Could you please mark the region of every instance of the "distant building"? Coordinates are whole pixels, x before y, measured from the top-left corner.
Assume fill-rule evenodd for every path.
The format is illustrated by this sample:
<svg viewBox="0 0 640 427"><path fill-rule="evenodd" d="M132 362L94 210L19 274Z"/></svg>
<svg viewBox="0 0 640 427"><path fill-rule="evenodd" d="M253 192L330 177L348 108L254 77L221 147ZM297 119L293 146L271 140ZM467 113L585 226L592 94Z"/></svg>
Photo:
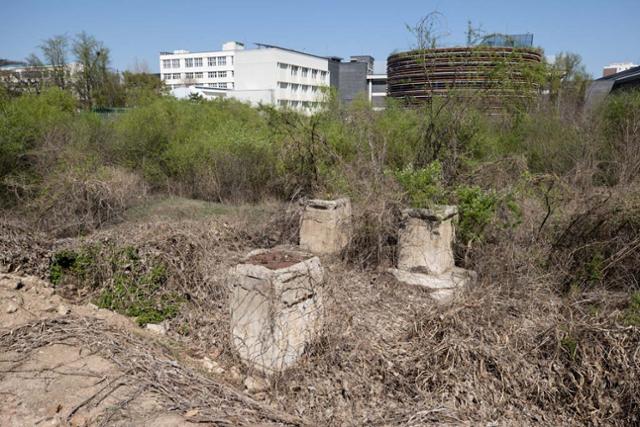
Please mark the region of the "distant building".
<svg viewBox="0 0 640 427"><path fill-rule="evenodd" d="M360 94L371 100L377 108L382 106L386 93L385 76L373 75L374 58L367 56L353 56L349 62L343 62L340 58L319 56L272 45L256 44L257 48L247 50L241 42L227 42L220 51L192 52L181 50L161 53L159 58L161 79L171 89L174 96L182 98L197 94L205 98L232 98L248 102L253 105L264 104L285 107L311 112L318 107L324 96L323 89L330 86L336 88L341 99L348 103Z"/></svg>
<svg viewBox="0 0 640 427"><path fill-rule="evenodd" d="M0 66L0 84L17 93L28 92L36 92L47 86L52 86L56 85L55 79L58 71L63 72L64 77L70 85L73 81L75 76L83 67L77 63L70 63L65 65L64 70L58 68L50 65L35 66L31 66L14 62L8 65Z"/></svg>
<svg viewBox="0 0 640 427"><path fill-rule="evenodd" d="M174 95L181 96L191 93L197 93L205 97L227 97L249 102L254 105L263 104L310 110L316 108L322 99L322 88L329 86L329 71L327 58L272 45L260 44L254 49L245 49L243 44L236 42L229 42L224 44L221 51L191 52L183 50L160 53L161 78L173 91Z"/></svg>
<svg viewBox="0 0 640 427"><path fill-rule="evenodd" d="M585 105L588 109L597 105L606 98L608 94L619 91L638 88L640 90L640 66L636 66L624 70L614 74L610 74L593 81L588 88L586 95Z"/></svg>
<svg viewBox="0 0 640 427"><path fill-rule="evenodd" d="M603 77L607 77L616 74L634 67L637 67L638 65L628 62L626 63L613 63L603 67Z"/></svg>
<svg viewBox="0 0 640 427"><path fill-rule="evenodd" d="M331 86L336 88L341 101L348 104L359 96L364 96L370 101L376 109L384 108L386 93L386 74L374 74L374 57L362 55L360 56L351 56L350 61L344 62L339 58L335 57L329 58L329 68L331 72Z"/></svg>

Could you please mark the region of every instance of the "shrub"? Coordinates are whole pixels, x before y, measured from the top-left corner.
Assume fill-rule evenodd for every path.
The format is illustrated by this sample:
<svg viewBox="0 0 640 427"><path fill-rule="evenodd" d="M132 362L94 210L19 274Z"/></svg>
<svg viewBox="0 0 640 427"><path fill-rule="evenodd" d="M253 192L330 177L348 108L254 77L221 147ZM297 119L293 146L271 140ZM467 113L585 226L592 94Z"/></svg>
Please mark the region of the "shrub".
<svg viewBox="0 0 640 427"><path fill-rule="evenodd" d="M40 95L29 94L3 101L0 110L0 197L7 197L10 191L23 190L15 186L12 181L24 181L23 187L40 178L34 168L35 162L34 157L45 141L46 136L60 131L66 127L72 118L75 107L75 101L69 93L56 88L43 91ZM47 156L56 153L42 153Z"/></svg>
<svg viewBox="0 0 640 427"><path fill-rule="evenodd" d="M426 208L443 202L445 198L445 193L442 182L442 168L440 162L435 161L423 168L417 169L410 165L401 170L395 172L395 176L404 191L411 206L417 208Z"/></svg>
<svg viewBox="0 0 640 427"><path fill-rule="evenodd" d="M91 231L107 223L111 223L120 219L125 210L145 197L146 191L144 185L137 175L121 168L107 167L98 167L86 169L59 170L49 176L42 188L38 197L30 203L30 210L37 216L37 221L42 228L59 236L68 236Z"/></svg>

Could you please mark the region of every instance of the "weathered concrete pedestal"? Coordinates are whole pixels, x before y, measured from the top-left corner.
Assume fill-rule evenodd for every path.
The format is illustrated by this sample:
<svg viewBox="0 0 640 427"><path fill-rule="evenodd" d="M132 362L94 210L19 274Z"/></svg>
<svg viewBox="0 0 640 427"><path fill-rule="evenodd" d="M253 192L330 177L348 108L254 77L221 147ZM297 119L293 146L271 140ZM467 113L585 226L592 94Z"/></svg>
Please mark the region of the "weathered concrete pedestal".
<svg viewBox="0 0 640 427"><path fill-rule="evenodd" d="M398 269L388 269L398 281L411 285L424 287L432 291L431 295L438 303L445 303L451 301L455 295L456 291L475 281L477 273L454 266L453 245L455 238L455 227L454 222L457 216L457 206L440 206L433 209L407 209L402 212L402 226L399 235Z"/></svg>
<svg viewBox="0 0 640 427"><path fill-rule="evenodd" d="M351 217L352 213L350 200L345 198L334 200L325 200L315 199L307 201L302 217L300 231L300 247L313 253L318 254L335 254L340 252L348 245L351 232Z"/></svg>
<svg viewBox="0 0 640 427"><path fill-rule="evenodd" d="M241 264L232 269L230 277L231 293L230 303L233 340L235 346L244 361L266 373L282 370L296 361L304 350L305 344L309 342L318 329L322 316L322 303L318 292L324 283L324 271L317 256L287 248L272 249L251 251Z"/></svg>

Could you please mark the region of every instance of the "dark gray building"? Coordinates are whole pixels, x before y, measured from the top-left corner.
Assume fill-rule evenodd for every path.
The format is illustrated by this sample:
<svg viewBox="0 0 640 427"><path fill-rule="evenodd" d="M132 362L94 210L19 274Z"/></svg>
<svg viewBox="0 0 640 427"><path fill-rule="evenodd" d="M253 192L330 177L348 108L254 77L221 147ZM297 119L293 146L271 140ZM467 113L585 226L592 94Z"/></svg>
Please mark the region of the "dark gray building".
<svg viewBox="0 0 640 427"><path fill-rule="evenodd" d="M345 103L349 103L359 96L364 96L368 98L376 108L383 108L386 94L386 75L382 74L373 74L374 66L374 58L370 56L352 56L348 62L336 57L329 58L330 85L337 89L338 95L341 101Z"/></svg>

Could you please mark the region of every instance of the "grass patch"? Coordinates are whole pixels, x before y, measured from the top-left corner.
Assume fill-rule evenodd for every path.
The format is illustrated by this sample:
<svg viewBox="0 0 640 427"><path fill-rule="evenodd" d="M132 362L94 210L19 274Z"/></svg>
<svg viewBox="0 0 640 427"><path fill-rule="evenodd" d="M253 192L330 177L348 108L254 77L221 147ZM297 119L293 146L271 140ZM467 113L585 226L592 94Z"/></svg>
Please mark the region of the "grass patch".
<svg viewBox="0 0 640 427"><path fill-rule="evenodd" d="M88 289L98 295L94 299L95 305L135 318L138 324L157 323L176 316L179 312L183 299L181 295L167 290L168 273L165 265L158 259L147 260L140 256L136 248L132 246L105 246L101 247L89 245L76 250L62 250L53 255L48 277L55 286L65 286L73 283L78 288Z"/></svg>

